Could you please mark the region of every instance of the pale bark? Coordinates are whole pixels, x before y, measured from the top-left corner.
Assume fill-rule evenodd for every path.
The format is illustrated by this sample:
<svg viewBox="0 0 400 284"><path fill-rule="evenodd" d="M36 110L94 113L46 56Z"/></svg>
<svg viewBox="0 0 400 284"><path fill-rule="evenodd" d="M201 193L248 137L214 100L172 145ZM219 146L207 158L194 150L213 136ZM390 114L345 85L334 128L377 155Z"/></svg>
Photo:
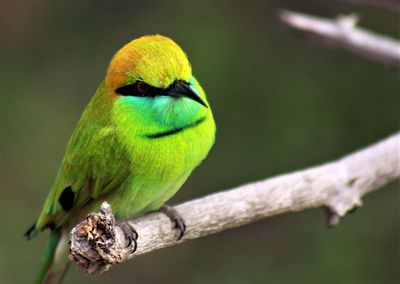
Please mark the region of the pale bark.
<svg viewBox="0 0 400 284"><path fill-rule="evenodd" d="M335 47L342 48L362 57L385 65L385 66L398 68L400 65L400 42L389 37L378 34L356 26L358 19L357 15L340 16L334 20L326 19L290 11L283 11L278 15L282 21L291 27L299 31L314 37L319 41Z"/></svg>
<svg viewBox="0 0 400 284"><path fill-rule="evenodd" d="M400 177L400 132L380 142L335 161L318 166L244 185L233 189L215 193L205 197L183 203L175 207L186 223L187 230L182 240L176 241L179 233L174 227L169 218L161 213L154 213L129 221L139 235L136 252L131 254L124 248L127 241L120 227L115 224L109 206L105 203L100 214L93 213L84 221L73 229L71 233L71 258L80 264L90 273L100 273L106 271L110 266L158 249L178 244L182 242L215 233L279 214L318 207L325 207L329 209L330 215L329 221L331 225L336 225L340 218L353 208L361 206L361 197L371 191L376 190Z"/></svg>

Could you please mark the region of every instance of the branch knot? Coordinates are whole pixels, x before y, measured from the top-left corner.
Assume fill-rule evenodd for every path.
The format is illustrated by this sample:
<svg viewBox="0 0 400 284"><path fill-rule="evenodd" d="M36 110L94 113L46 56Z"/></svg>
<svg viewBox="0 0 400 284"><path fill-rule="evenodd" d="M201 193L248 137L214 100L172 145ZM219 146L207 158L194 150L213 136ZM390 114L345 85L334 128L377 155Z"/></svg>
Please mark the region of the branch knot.
<svg viewBox="0 0 400 284"><path fill-rule="evenodd" d="M107 202L103 202L99 213L92 213L87 216L86 220L77 225L70 233L70 251L69 258L76 262L90 274L98 273L102 273L108 270L111 265L114 265L122 261L124 253L120 248L120 243L126 241L117 239L115 217L113 216L111 208Z"/></svg>

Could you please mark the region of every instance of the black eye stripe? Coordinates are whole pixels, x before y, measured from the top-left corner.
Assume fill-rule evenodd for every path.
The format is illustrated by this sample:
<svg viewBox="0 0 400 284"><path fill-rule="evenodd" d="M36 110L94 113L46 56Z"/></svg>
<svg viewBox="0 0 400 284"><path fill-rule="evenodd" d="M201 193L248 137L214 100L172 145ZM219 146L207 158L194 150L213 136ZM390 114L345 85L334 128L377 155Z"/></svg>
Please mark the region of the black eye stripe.
<svg viewBox="0 0 400 284"><path fill-rule="evenodd" d="M121 95L126 96L149 97L153 97L157 95L162 95L165 90L151 86L141 81L138 81L133 84L126 85L116 89L115 92Z"/></svg>
<svg viewBox="0 0 400 284"><path fill-rule="evenodd" d="M115 92L119 94L124 96L128 96L135 93L136 91L136 87L133 83L132 85L126 85L116 89Z"/></svg>
<svg viewBox="0 0 400 284"><path fill-rule="evenodd" d="M114 91L118 94L124 96L149 97L162 96L167 96L172 94L170 93L180 81L187 85L191 85L187 82L181 80L175 81L169 86L165 89L155 87L148 84L140 80L139 80L135 82L136 83L126 85L118 88Z"/></svg>
<svg viewBox="0 0 400 284"><path fill-rule="evenodd" d="M126 96L134 96L143 97L143 94L139 93L138 90L136 82L135 84L126 85L121 87L117 89L116 90L115 92L121 95Z"/></svg>

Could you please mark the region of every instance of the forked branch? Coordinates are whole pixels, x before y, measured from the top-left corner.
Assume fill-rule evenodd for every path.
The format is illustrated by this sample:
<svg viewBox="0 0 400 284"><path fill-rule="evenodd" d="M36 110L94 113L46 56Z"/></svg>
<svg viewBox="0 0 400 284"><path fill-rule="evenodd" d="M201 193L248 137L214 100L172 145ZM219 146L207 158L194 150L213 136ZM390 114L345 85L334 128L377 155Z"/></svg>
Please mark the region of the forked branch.
<svg viewBox="0 0 400 284"><path fill-rule="evenodd" d="M356 26L358 19L357 15L340 16L335 20L326 19L290 11L282 11L279 15L281 21L293 28L301 32L316 38L320 42L336 47L344 49L364 58L383 64L389 67L396 68L400 67L400 43L396 40L386 36L380 35Z"/></svg>

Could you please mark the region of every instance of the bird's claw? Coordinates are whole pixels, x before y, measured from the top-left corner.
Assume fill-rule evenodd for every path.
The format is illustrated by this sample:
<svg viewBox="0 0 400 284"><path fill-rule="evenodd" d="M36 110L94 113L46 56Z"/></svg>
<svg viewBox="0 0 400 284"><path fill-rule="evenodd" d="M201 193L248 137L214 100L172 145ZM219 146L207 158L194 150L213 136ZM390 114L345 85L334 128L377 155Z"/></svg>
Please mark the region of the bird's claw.
<svg viewBox="0 0 400 284"><path fill-rule="evenodd" d="M186 226L183 219L182 218L178 218L174 220L175 224L175 228L179 230L180 232L178 237L177 240L181 240L184 235L184 234L186 230Z"/></svg>
<svg viewBox="0 0 400 284"><path fill-rule="evenodd" d="M118 221L117 224L120 227L124 234L127 240L127 244L125 248L128 249L129 249L129 254L133 254L136 250L137 248L137 244L138 234L136 231L128 222L124 221Z"/></svg>
<svg viewBox="0 0 400 284"><path fill-rule="evenodd" d="M127 248L131 247L132 246L134 247L130 249L129 254L133 254L136 251L137 247L137 239L135 238L131 235L132 236L127 236L128 238L128 243L126 247Z"/></svg>
<svg viewBox="0 0 400 284"><path fill-rule="evenodd" d="M183 219L180 215L172 206L166 205L165 204L160 208L160 212L161 212L168 216L175 226L174 227L179 230L179 235L177 239L178 241L182 239L186 230L186 226L185 223Z"/></svg>

